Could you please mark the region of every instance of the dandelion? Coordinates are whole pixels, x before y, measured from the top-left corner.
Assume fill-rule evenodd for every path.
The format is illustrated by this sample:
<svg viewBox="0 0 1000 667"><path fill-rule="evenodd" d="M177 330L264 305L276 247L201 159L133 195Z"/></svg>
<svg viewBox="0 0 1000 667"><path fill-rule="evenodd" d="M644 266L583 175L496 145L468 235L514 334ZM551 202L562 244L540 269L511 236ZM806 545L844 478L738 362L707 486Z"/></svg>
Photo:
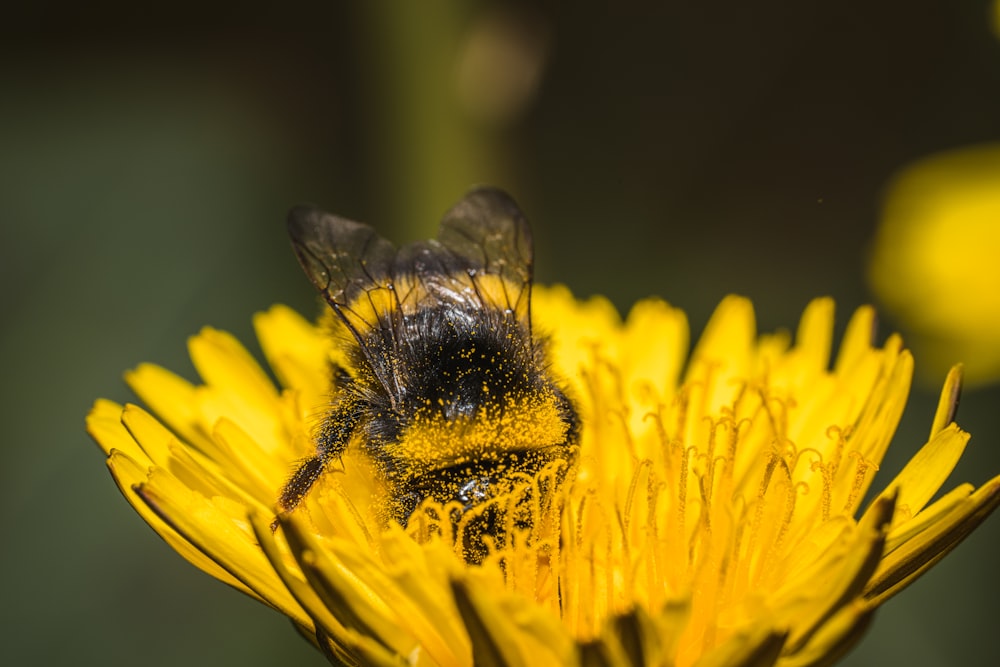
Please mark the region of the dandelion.
<svg viewBox="0 0 1000 667"><path fill-rule="evenodd" d="M903 168L893 179L888 189L882 217L874 245L869 272L870 283L886 311L899 319L925 373L939 375L957 358L966 360L963 375L970 386L1000 380L1000 274L995 267L1000 250L1000 145L977 145L931 155Z"/></svg>
<svg viewBox="0 0 1000 667"><path fill-rule="evenodd" d="M821 298L807 306L795 335L757 335L751 303L735 296L723 300L689 356L686 316L660 300L641 301L623 321L606 299L576 300L566 288L535 288L533 325L550 337L553 371L567 383L581 417L579 456L572 476L559 485L557 465L528 477L496 502L528 507L532 521L508 527L508 539L493 541L481 562L468 563L458 547L463 526L441 518L447 510L430 502L412 515L405 528L377 516L378 478L365 458L351 449L321 477L296 510L276 517L276 501L295 463L314 454L310 431L327 399L329 362L338 349L323 331L286 307L276 306L253 320L262 349L279 387L231 335L208 328L190 340L190 354L203 383L196 385L152 364L128 373L127 382L149 409L99 400L88 418L88 429L106 453L113 477L132 506L179 553L203 571L285 614L333 663L355 665L815 665L832 663L857 641L877 607L926 571L971 532L1000 502L1000 478L938 493L970 438L953 421L962 374L957 368L948 374L927 442L897 477L877 493L868 493L907 400L914 360L896 335L874 346L874 312L865 306L854 313L832 364L834 304Z"/></svg>

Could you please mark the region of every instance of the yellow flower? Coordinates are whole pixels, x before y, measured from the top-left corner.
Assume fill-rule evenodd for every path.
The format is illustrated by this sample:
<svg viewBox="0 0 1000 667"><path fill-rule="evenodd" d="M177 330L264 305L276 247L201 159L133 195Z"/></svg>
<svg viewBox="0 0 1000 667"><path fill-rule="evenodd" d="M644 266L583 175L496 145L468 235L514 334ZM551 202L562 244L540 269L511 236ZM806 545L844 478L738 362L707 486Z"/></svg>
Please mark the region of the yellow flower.
<svg viewBox="0 0 1000 667"><path fill-rule="evenodd" d="M936 377L957 360L965 360L965 379L972 384L1000 380L1000 273L997 269L997 259L1000 255L1000 145L983 145L947 152L923 159L898 173L889 189L869 271L871 285L888 312L899 318L924 370Z"/></svg>
<svg viewBox="0 0 1000 667"><path fill-rule="evenodd" d="M961 374L949 373L927 443L895 479L861 509L907 399L913 360L896 335L873 347L874 313L867 307L855 312L831 368L833 302L819 298L806 309L793 343L786 334L757 336L751 303L735 296L723 300L690 357L685 314L656 299L637 303L623 323L607 300L576 301L565 288L535 289L534 326L550 336L553 366L575 395L583 426L575 477L559 486L548 469L509 493L530 504L533 520L493 546L481 564L467 565L454 543L461 528L437 520L441 507L416 512L405 529L378 519L378 484L363 458L349 450L294 511L275 520L276 498L296 462L313 454L309 428L321 417L328 389L325 369L337 352L322 331L283 306L254 318L261 347L281 387L277 388L244 348L229 335L209 328L190 340L191 357L204 383L196 386L154 365L139 366L126 380L157 417L140 408L99 400L88 419L89 431L107 453L111 472L130 503L165 540L198 568L289 616L332 662L369 665L811 665L832 663L857 640L875 608L925 571L977 526L1000 502L1000 477L978 488L963 484L933 500L970 438L952 422Z"/></svg>

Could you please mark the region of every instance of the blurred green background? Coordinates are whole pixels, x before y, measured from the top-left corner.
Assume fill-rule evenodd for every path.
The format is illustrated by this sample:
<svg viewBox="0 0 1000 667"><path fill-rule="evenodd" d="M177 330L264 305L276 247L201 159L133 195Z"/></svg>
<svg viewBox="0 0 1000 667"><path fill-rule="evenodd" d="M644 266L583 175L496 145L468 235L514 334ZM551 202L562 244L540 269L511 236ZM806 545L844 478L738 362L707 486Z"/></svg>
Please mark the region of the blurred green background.
<svg viewBox="0 0 1000 667"><path fill-rule="evenodd" d="M804 2L500 3L431 0L419 3L288 3L257 12L244 4L106 2L99 8L57 1L5 8L0 116L0 271L3 280L0 343L4 371L2 493L2 663L10 665L325 665L283 618L196 571L159 540L123 502L82 426L94 398L131 399L120 373L146 360L192 375L185 338L209 323L251 341L250 314L279 301L313 313L314 295L291 254L282 222L289 205L305 201L376 224L399 242L429 235L442 212L475 182L509 188L534 223L539 281L566 283L581 295L607 293L620 308L653 293L686 310L697 333L722 296L734 291L753 298L762 330L793 326L810 297L836 296L841 330L851 310L872 300L864 281L865 260L879 212L881 190L895 169L936 150L1000 139L1000 43L991 31L988 1ZM996 626L1000 519L995 517L935 569L880 612L869 635L844 664L1000 665ZM952 481L982 482L1000 470L1000 390L989 387L966 393L958 419L974 438ZM883 484L925 440L937 390L919 388L883 469Z"/></svg>

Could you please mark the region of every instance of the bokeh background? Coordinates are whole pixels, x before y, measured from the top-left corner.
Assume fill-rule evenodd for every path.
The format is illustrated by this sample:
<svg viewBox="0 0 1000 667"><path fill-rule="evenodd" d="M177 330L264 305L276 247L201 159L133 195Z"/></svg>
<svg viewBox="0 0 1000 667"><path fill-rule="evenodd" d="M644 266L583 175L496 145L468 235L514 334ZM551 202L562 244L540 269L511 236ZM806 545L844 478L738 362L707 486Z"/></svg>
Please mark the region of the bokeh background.
<svg viewBox="0 0 1000 667"><path fill-rule="evenodd" d="M935 151L1000 140L1000 48L987 0L852 2L555 2L283 3L258 11L245 4L104 2L98 7L58 1L7 6L0 29L0 345L3 379L0 503L0 661L9 665L321 665L325 662L277 615L195 570L158 539L121 499L82 425L95 397L130 400L121 371L149 360L193 376L184 341L205 324L223 328L250 342L250 314L279 301L312 313L317 303L287 244L283 221L288 206L305 201L375 224L399 242L428 236L442 212L473 183L493 183L511 190L534 223L539 281L568 283L579 295L606 293L623 310L636 299L654 293L687 310L696 334L725 293L751 296L762 331L792 326L811 297L832 294L838 302L840 331L854 307L875 300L864 279L886 184L897 169ZM870 633L844 664L1000 665L996 627L1000 518L995 517L924 578L881 610ZM958 419L974 439L951 481L981 483L1000 470L1000 390L989 384L966 393ZM884 483L925 440L941 375L919 383L882 473ZM885 317L883 335L904 326Z"/></svg>

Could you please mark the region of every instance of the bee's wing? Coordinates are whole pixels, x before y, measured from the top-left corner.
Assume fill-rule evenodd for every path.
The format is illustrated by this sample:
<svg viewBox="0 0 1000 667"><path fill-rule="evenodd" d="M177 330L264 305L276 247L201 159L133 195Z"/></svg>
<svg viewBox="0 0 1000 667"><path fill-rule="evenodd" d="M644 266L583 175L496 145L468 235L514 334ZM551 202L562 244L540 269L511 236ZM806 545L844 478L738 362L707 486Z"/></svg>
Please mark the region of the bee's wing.
<svg viewBox="0 0 1000 667"><path fill-rule="evenodd" d="M346 310L361 295L384 290L390 283L390 273L397 251L391 242L379 236L373 228L367 225L329 214L309 206L299 206L291 210L288 219L288 229L294 250L306 274L333 308L357 334L357 324L350 321Z"/></svg>
<svg viewBox="0 0 1000 667"><path fill-rule="evenodd" d="M464 302L512 311L530 327L530 294L533 266L531 233L526 218L511 197L502 191L494 188L478 188L469 193L445 214L436 239L407 246L400 250L395 262L394 275L407 271L419 278L427 292L442 302Z"/></svg>

